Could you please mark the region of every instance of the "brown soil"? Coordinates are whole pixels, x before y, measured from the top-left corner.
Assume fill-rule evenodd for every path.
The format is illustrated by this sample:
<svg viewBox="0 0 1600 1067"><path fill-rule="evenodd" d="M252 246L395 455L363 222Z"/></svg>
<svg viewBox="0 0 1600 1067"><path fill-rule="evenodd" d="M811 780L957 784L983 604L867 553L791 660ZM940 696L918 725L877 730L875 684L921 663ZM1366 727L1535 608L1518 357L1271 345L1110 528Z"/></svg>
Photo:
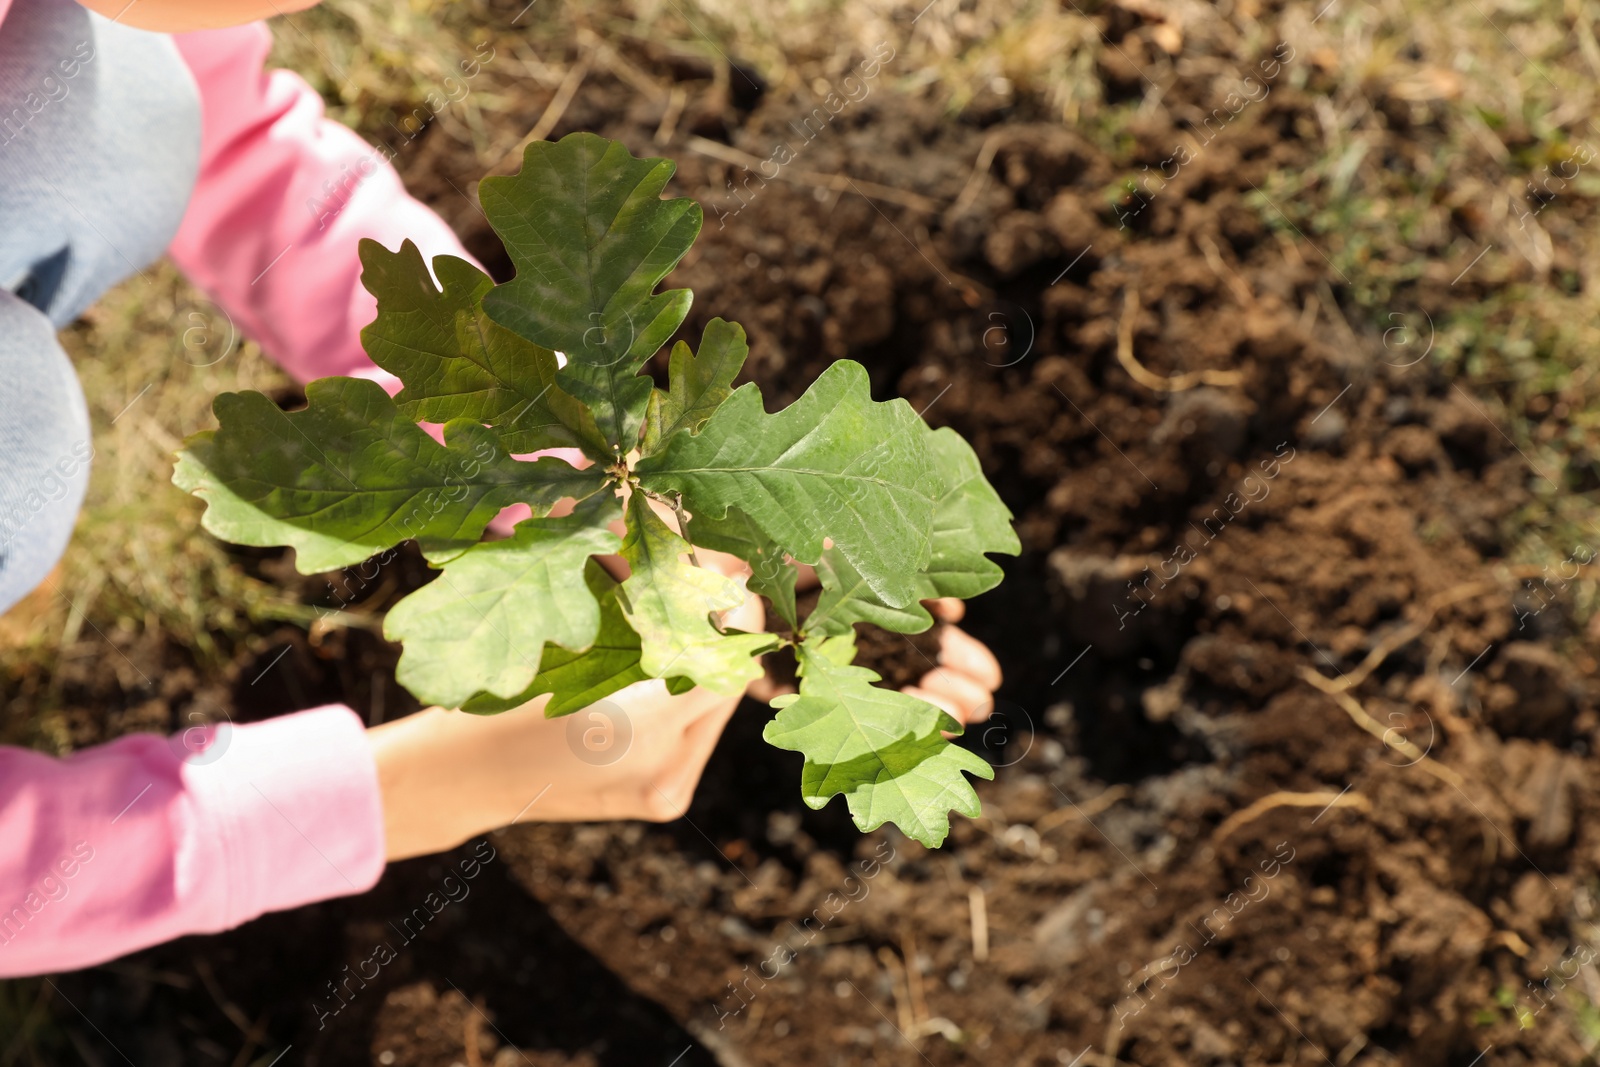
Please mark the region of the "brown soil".
<svg viewBox="0 0 1600 1067"><path fill-rule="evenodd" d="M688 134L721 138L761 158L810 105L753 93L718 100L704 70L636 56L692 92L682 127L665 147L650 142L666 104L595 72L553 134L591 128L680 161L676 189L708 204L706 233L673 282L696 289L692 330L714 314L744 323L769 406L792 399L833 358L861 359L882 396L898 394L971 439L1017 519L1025 548L1001 589L972 603L967 627L997 651L1008 674L995 719L968 739L999 766L978 821L959 820L945 849L931 853L888 830L859 836L837 803L815 813L799 804L796 759L759 741L765 708L744 707L718 749L688 818L672 825L534 825L492 837L497 860L368 987L320 1028L315 1007L470 850L393 867L375 893L276 916L61 979L60 986L135 1063L245 1061L290 1044L297 1063L614 1065L989 1064L1576 1063L1586 1055L1570 1004L1545 1011L1524 984L1553 974L1576 953L1600 859L1595 661L1561 597L1519 629L1520 581L1500 563L1503 530L1536 476L1473 400L1329 307L1329 268L1305 241L1274 236L1245 197L1272 170L1308 163L1312 100L1283 83L1120 228L1104 192L1117 172L1103 152L1061 126L974 107L959 121L879 89L800 150L794 168L889 185L963 208L937 215L805 183L758 182L737 215L726 182L743 172L686 148ZM401 698L376 696L393 650L361 631L332 634L319 650L286 630L295 651L273 691L246 686L259 664L238 664L233 689L259 715L336 697L393 716ZM447 140L420 138L401 163L488 263L504 266L481 219L461 196L482 165ZM1136 129L1136 162L1159 164L1193 105L1212 107L1210 81L1183 83ZM1427 623L1351 690L1387 744L1299 673L1338 679L1409 622ZM1157 393L1117 359L1118 325L1137 293L1131 352L1149 373L1235 372L1238 381ZM1225 819L1276 793L1299 795L1246 821ZM994 150L988 179L968 186L986 138Z"/></svg>

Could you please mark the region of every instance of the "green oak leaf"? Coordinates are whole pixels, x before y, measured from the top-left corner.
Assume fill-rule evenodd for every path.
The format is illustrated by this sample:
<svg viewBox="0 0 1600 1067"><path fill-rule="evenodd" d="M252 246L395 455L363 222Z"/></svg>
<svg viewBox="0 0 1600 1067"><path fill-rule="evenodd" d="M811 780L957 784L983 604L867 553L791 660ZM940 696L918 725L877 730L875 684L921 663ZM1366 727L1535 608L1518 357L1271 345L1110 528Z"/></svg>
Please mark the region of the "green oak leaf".
<svg viewBox="0 0 1600 1067"><path fill-rule="evenodd" d="M814 809L823 807L831 797L843 792L856 827L866 833L890 821L911 838L928 847L940 847L949 832L948 812L952 810L973 819L981 814L981 802L962 772L991 780L995 772L982 758L934 733L923 737L902 739L870 755L835 764L805 764L802 770L802 797Z"/></svg>
<svg viewBox="0 0 1600 1067"><path fill-rule="evenodd" d="M294 547L299 571L308 574L348 566L412 538L432 560L448 558L477 542L489 520L505 507L521 501L543 515L562 497L586 498L603 486L605 474L597 466L581 471L554 457L525 463L513 460L493 432L469 419L447 423L442 446L402 413L379 385L365 379L329 378L308 383L305 409L286 413L261 392L223 393L213 403L220 428L191 435L180 454L173 481L208 502L202 525L214 535L240 545Z"/></svg>
<svg viewBox="0 0 1600 1067"><path fill-rule="evenodd" d="M963 772L990 779L994 772L984 760L944 739L942 732L962 732L956 720L935 706L910 695L872 685L881 678L871 670L839 661L854 647L843 638L831 638L821 650L800 645L800 691L772 701L780 713L766 725L762 737L774 746L803 753L802 796L810 808L821 808L836 794L843 793L857 826L865 832L891 821L909 836L933 848L948 834L948 812L952 809L973 818L979 813L979 800Z"/></svg>
<svg viewBox="0 0 1600 1067"><path fill-rule="evenodd" d="M482 714L500 712L524 704L543 693L554 694L543 710L546 717L558 717L578 711L634 683L650 678L641 667L641 642L638 634L627 624L617 594L618 584L593 558L585 565L584 581L599 606L599 628L592 644L584 651L570 651L558 645L546 645L539 666L539 672L528 689L512 698L499 698L486 693L477 694L462 704L462 710Z"/></svg>
<svg viewBox="0 0 1600 1067"><path fill-rule="evenodd" d="M821 656L838 666L852 665L857 653L856 633L853 629L846 634L814 638L805 642L805 646L813 657ZM805 668L803 663L797 663L797 677L803 676Z"/></svg>
<svg viewBox="0 0 1600 1067"><path fill-rule="evenodd" d="M484 307L493 318L540 346L564 353L570 363L560 376L563 387L595 409L597 421L619 452L627 452L636 439L651 385L636 372L672 335L687 315L692 295L688 290L653 291L689 250L700 229L703 211L691 198L661 199L661 192L676 167L668 159L636 159L620 144L589 133L573 133L555 143L535 140L525 151L522 168L515 176L485 178L478 187L482 207L516 268L516 276L484 297Z"/></svg>
<svg viewBox="0 0 1600 1067"><path fill-rule="evenodd" d="M928 433L929 451L945 488L936 505L932 541L934 549L926 572L936 596L968 599L996 587L1004 575L999 565L986 558L987 553L1017 555L1021 550L1020 541L1011 523L1012 515L983 474L982 467L971 445L954 430L946 427Z"/></svg>
<svg viewBox="0 0 1600 1067"><path fill-rule="evenodd" d="M786 561L782 550L742 512L731 507L723 518L711 519L700 516L692 517L688 527L689 537L696 545L734 555L750 565L752 573L746 584L749 589L768 598L779 613L793 628L797 627L796 586L799 570Z"/></svg>
<svg viewBox="0 0 1600 1067"><path fill-rule="evenodd" d="M803 644L799 653L801 692L775 698L771 705L782 710L764 729L765 739L779 747L803 753L810 762L833 764L870 754L907 737L918 737L941 730L960 734L962 727L954 718L931 703L908 694L873 685L882 678L869 668L841 662L834 656Z"/></svg>
<svg viewBox="0 0 1600 1067"><path fill-rule="evenodd" d="M527 145L521 170L513 176L485 178L478 187L484 211L516 268L516 278L496 288L484 301L491 316L537 343L562 352L574 363L595 366L627 365L631 373L661 347L683 321L690 303L689 290L653 291L688 251L699 231L703 212L690 198L661 199L661 193L676 167L670 160L633 157L622 144L588 133L573 133L557 142L535 141Z"/></svg>
<svg viewBox="0 0 1600 1067"><path fill-rule="evenodd" d="M715 318L707 324L698 355L692 353L687 343L680 341L672 348L668 373L669 391L652 391L640 448L643 455L652 455L672 436L681 431L696 433L704 422L731 393L732 383L747 358L749 349L744 330L740 325Z"/></svg>
<svg viewBox="0 0 1600 1067"><path fill-rule="evenodd" d="M457 708L480 690L491 696L514 697L526 690L538 675L547 643L578 654L595 643L601 622L600 604L585 580L586 561L592 555L614 552L620 540L604 524L620 512L611 499L602 506L583 508L568 517L522 520L507 539L477 544L445 565L437 578L400 601L386 614L384 637L405 643L395 677L422 701Z"/></svg>
<svg viewBox="0 0 1600 1067"><path fill-rule="evenodd" d="M396 253L367 238L360 243L363 285L377 298L377 318L362 330L362 343L375 363L399 377L406 387L394 398L400 411L414 420L442 422L463 418L493 425L508 450L525 453L553 447L580 446L595 458L610 459L611 450L586 406L557 385L558 361L554 352L529 341L489 318L482 308L483 298L495 287L490 277L465 260L442 254L433 261L443 291L436 287L418 248L408 239Z"/></svg>
<svg viewBox="0 0 1600 1067"><path fill-rule="evenodd" d="M627 509L627 530L620 553L632 570L619 589L625 618L641 638L643 669L652 677L682 676L716 693L735 694L764 672L754 655L776 644L770 635L718 631L709 615L741 605L747 593L737 582L685 560L691 546L655 514L641 493L633 494Z"/></svg>
<svg viewBox="0 0 1600 1067"><path fill-rule="evenodd" d="M615 368L600 368L570 364L557 375L560 386L590 408L612 455L624 455L633 447L645 418L653 387L651 379L643 375L619 373Z"/></svg>
<svg viewBox="0 0 1600 1067"><path fill-rule="evenodd" d="M917 598L917 574L927 566L931 555L930 532L939 479L927 450L924 424L906 401L873 402L866 370L851 360L832 364L793 405L771 416L764 411L760 389L753 382L736 389L696 434L677 434L659 454L641 459L635 468L644 488L665 494L681 493L690 511L715 521L737 506L783 551L804 563L818 563L828 537L880 599L901 607Z"/></svg>
<svg viewBox="0 0 1600 1067"><path fill-rule="evenodd" d="M1021 545L1011 524L1011 514L984 477L976 454L961 436L948 427L926 432L929 451L944 486L935 503L929 564L918 577L917 599L899 608L880 599L842 553L835 549L826 550L816 568L823 588L817 604L805 622L806 633L831 634L850 632L853 623L867 622L895 632L918 633L928 629L934 621L920 601L942 597L971 598L996 586L1004 575L986 553L1018 554Z"/></svg>

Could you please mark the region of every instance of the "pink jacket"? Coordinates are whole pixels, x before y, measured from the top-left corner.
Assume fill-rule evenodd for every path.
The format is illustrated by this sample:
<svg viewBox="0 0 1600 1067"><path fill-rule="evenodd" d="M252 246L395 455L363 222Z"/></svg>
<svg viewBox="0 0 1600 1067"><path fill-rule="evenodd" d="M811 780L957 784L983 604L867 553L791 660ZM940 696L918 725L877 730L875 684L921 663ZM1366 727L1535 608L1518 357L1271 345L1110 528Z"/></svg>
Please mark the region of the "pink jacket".
<svg viewBox="0 0 1600 1067"><path fill-rule="evenodd" d="M359 718L348 708L332 705L252 725L189 732L178 737L132 736L60 759L25 750L0 747L0 977L76 969L188 933L220 931L264 913L371 888L384 867L385 841L377 774ZM360 286L357 241L369 236L392 248L410 237L427 255L464 252L442 219L408 196L382 154L325 117L318 94L290 72L263 70L271 39L264 25L178 35L177 44L200 89L203 116L201 170L186 215L169 251L180 267L297 379L351 373L385 379L362 352L357 333L375 314L375 300Z"/></svg>

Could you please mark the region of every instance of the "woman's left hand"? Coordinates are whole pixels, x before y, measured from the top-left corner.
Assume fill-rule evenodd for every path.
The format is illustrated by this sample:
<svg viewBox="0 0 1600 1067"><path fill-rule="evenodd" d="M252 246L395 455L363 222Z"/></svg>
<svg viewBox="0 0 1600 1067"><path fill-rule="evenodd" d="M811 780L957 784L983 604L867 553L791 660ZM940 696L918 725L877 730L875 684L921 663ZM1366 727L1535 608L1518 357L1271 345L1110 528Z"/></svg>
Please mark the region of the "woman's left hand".
<svg viewBox="0 0 1600 1067"><path fill-rule="evenodd" d="M936 665L922 677L917 685L904 687L903 691L941 707L960 722L971 725L988 719L994 708L994 693L1002 682L1001 668L993 653L983 644L955 625L964 615L964 602L953 597L925 602L935 620L940 644Z"/></svg>
<svg viewBox="0 0 1600 1067"><path fill-rule="evenodd" d="M964 615L964 602L954 598L941 598L923 602L936 621L934 631L939 640L939 649L935 660L916 685L903 687L901 691L927 701L942 709L965 726L987 720L994 709L994 694L1003 680L998 661L986 646L955 625ZM793 688L775 685L769 677L754 682L748 692L757 699L767 701Z"/></svg>

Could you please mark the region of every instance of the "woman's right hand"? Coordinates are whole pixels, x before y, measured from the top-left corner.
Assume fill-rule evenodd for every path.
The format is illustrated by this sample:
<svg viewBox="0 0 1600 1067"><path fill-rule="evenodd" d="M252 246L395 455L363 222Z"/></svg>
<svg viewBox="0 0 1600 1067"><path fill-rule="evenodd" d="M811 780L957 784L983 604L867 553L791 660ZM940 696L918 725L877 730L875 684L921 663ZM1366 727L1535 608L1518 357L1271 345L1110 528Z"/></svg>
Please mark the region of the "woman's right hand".
<svg viewBox="0 0 1600 1067"><path fill-rule="evenodd" d="M434 708L370 729L367 735L379 770L389 860L444 851L476 835L518 821L673 820L686 812L704 768L743 694L722 696L697 688L673 697L660 679L636 683L570 716L546 719L547 695L502 714L485 716ZM750 594L744 604L723 616L724 626L753 633L764 629L763 601ZM740 580L749 570L733 556L701 551L703 565Z"/></svg>

